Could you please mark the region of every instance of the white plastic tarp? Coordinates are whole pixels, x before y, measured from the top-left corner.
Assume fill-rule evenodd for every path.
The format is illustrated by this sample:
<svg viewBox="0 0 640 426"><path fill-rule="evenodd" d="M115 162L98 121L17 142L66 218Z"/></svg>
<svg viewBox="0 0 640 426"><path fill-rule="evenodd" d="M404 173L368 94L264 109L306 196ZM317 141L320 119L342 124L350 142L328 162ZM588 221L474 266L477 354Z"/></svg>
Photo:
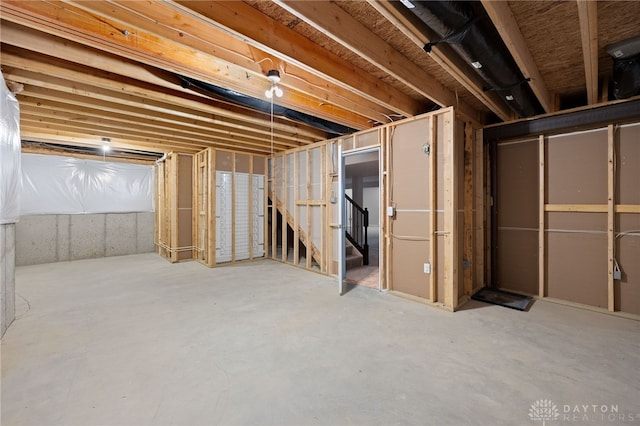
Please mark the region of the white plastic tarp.
<svg viewBox="0 0 640 426"><path fill-rule="evenodd" d="M142 212L153 211L154 167L145 165L80 159L67 157L32 154L22 154L22 167L23 185L21 215L46 214L74 214L107 213Z"/></svg>
<svg viewBox="0 0 640 426"><path fill-rule="evenodd" d="M20 214L21 159L20 120L20 113L18 101L6 86L2 73L0 73L0 224L14 223L18 221Z"/></svg>

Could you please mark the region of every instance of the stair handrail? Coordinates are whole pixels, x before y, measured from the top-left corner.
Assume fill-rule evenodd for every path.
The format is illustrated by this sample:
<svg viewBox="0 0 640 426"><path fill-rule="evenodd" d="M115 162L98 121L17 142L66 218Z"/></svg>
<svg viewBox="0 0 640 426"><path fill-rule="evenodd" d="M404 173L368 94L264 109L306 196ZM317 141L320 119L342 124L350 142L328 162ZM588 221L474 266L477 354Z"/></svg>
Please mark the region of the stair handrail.
<svg viewBox="0 0 640 426"><path fill-rule="evenodd" d="M369 214L368 209L362 207L346 194L345 195L347 213L351 213L348 217L355 218L356 225L351 224L351 232L349 232L349 228L345 229L345 233L346 237L351 243L363 256L363 264L368 266L369 262L368 229L369 223ZM356 216L353 212L357 212Z"/></svg>

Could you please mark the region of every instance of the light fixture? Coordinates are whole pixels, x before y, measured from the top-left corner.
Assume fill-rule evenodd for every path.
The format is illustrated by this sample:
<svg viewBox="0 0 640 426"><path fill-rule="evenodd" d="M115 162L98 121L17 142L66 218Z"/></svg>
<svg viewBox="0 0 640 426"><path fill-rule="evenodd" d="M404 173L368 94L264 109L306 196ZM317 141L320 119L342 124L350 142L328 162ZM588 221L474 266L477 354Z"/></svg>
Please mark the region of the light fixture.
<svg viewBox="0 0 640 426"><path fill-rule="evenodd" d="M505 99L509 101L513 101L514 99L513 95L507 95L506 94Z"/></svg>
<svg viewBox="0 0 640 426"><path fill-rule="evenodd" d="M270 88L265 91L265 95L268 99L272 99L274 94L277 97L283 97L283 90L276 84L281 81L279 71L272 69L267 72L267 77L271 84Z"/></svg>
<svg viewBox="0 0 640 426"><path fill-rule="evenodd" d="M482 64L478 61L475 61L470 64L475 68L478 69L482 68Z"/></svg>
<svg viewBox="0 0 640 426"><path fill-rule="evenodd" d="M103 137L102 140L103 144L102 145L102 149L104 153L108 152L111 150L110 143L110 138Z"/></svg>

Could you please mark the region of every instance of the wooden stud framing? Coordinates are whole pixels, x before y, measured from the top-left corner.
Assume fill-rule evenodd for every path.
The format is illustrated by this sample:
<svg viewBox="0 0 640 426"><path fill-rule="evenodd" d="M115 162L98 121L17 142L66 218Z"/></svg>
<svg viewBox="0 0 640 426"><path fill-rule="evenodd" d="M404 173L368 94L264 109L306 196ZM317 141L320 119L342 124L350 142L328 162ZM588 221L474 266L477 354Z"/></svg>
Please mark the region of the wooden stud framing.
<svg viewBox="0 0 640 426"><path fill-rule="evenodd" d="M454 135L454 120L453 111L443 114L444 124L444 146L442 150L443 156L444 171L443 175L444 209L444 251L444 306L455 311L458 304L459 289L458 284L458 277L459 271L458 258L457 225L458 207L456 165L456 155Z"/></svg>
<svg viewBox="0 0 640 426"><path fill-rule="evenodd" d="M608 310L612 312L615 310L614 285L614 276L615 236L615 130L614 125L608 125L608 168L607 205L607 241L608 251L607 249L608 269L607 293L608 295Z"/></svg>
<svg viewBox="0 0 640 426"><path fill-rule="evenodd" d="M475 212L475 230L474 228L476 243L474 248L475 252L475 261L474 288L480 288L485 285L484 274L484 268L485 266L483 253L484 249L484 229L485 224L484 219L484 207L485 203L484 192L484 147L482 133L481 129L475 132L475 160L474 171L475 175L474 190L474 194L475 202L474 206Z"/></svg>
<svg viewBox="0 0 640 426"><path fill-rule="evenodd" d="M311 199L312 194L311 181L312 177L311 166L312 168L311 155L312 149L308 149L306 152L306 161L307 159L306 170L307 174L306 179L306 197L307 203L306 207L307 212L306 235L306 266L308 270L312 267L313 254L312 225L312 208L308 201Z"/></svg>
<svg viewBox="0 0 640 426"><path fill-rule="evenodd" d="M321 224L321 255L320 268L322 272L327 273L327 246L326 242L327 240L325 231L327 228L326 213L327 207L325 201L320 207L320 215L322 223ZM327 145L323 144L320 149L320 169L321 167L320 176L321 177L320 184L320 192L321 190L320 199L323 200L327 200L326 182L327 178L326 161L326 151Z"/></svg>
<svg viewBox="0 0 640 426"><path fill-rule="evenodd" d="M429 277L430 295L430 301L435 303L438 297L437 292L437 275L438 271L437 264L438 259L437 252L437 241L438 237L437 230L437 217L438 213L437 198L437 152L438 154L436 116L429 117L429 132L431 147L430 145L429 166L430 174L428 187L429 195L430 216L429 225L429 247L431 267L431 273Z"/></svg>
<svg viewBox="0 0 640 426"><path fill-rule="evenodd" d="M231 155L232 160L232 173L231 178L232 186L231 184L232 193L231 202L232 206L231 210L232 212L231 235L232 245L231 258L231 262L235 264L236 258L236 154L234 151Z"/></svg>
<svg viewBox="0 0 640 426"><path fill-rule="evenodd" d="M570 212L593 213L608 213L608 204L545 204L545 211L550 212ZM640 213L640 205L622 204L614 204L614 213Z"/></svg>
<svg viewBox="0 0 640 426"><path fill-rule="evenodd" d="M167 160L169 167L169 180L168 178L169 189L170 233L170 248L173 249L179 247L178 232L178 207L178 177L179 167L178 154L172 153ZM168 252L172 262L177 262L179 252L174 250Z"/></svg>
<svg viewBox="0 0 640 426"><path fill-rule="evenodd" d="M216 150L210 149L208 157L208 176L210 192L209 194L208 213L208 231L209 237L207 240L207 266L214 266L216 263L217 252L216 247L216 233L217 229L216 212L216 190L217 186L216 167Z"/></svg>
<svg viewBox="0 0 640 426"><path fill-rule="evenodd" d="M300 166L299 161L300 151L291 154L293 157L293 188L294 198L293 209L294 213L293 218L293 234L294 232L293 241L294 241L293 248L293 263L298 266L300 253L299 252L300 238L298 218L300 217L300 207L297 202L300 198L299 189L299 168ZM288 210L288 206L286 206L284 210Z"/></svg>
<svg viewBox="0 0 640 426"><path fill-rule="evenodd" d="M538 240L538 293L539 297L545 297L545 215L545 136L540 134L538 144L539 150L539 209L538 213L539 217Z"/></svg>
<svg viewBox="0 0 640 426"><path fill-rule="evenodd" d="M286 263L288 256L288 250L287 231L288 221L286 215L288 194L288 190L287 186L288 182L288 172L287 159L288 155L294 155L291 153L282 155L282 174L283 195L281 203L283 207L282 210L282 227L281 231L282 239L282 247L281 260Z"/></svg>
<svg viewBox="0 0 640 426"><path fill-rule="evenodd" d="M473 286L474 264L474 217L473 213L474 191L474 183L473 179L474 173L474 140L473 127L471 122L466 122L464 129L464 198L463 213L464 217L463 226L463 260L466 264L463 270L463 275L464 295L471 296Z"/></svg>
<svg viewBox="0 0 640 426"><path fill-rule="evenodd" d="M253 259L254 257L253 243L254 239L253 218L254 218L253 185L253 169L254 156L250 154L249 159L249 191L248 189L249 200L248 204L249 210L248 218L249 242L249 259Z"/></svg>
<svg viewBox="0 0 640 426"><path fill-rule="evenodd" d="M268 205L269 193L269 182L271 178L270 173L269 165L270 159L266 157L262 158L263 164L264 175L263 188L263 207L264 205L263 214L263 257L268 259L269 255L270 245L269 241L268 228L269 215L270 213Z"/></svg>
<svg viewBox="0 0 640 426"><path fill-rule="evenodd" d="M276 167L277 162L275 157L271 156L269 160L270 168L269 166L270 179L271 183L269 187L269 192L271 199L271 208L270 212L271 216L271 234L270 238L271 244L271 259L276 259L277 253L277 213L276 196L277 192Z"/></svg>

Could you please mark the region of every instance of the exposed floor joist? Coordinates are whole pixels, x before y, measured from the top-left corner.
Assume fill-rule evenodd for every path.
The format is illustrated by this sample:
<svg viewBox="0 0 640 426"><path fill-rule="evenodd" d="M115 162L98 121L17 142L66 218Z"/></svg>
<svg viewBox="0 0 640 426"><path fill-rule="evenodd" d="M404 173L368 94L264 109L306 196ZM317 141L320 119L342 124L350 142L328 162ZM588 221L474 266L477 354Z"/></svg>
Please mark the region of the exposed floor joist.
<svg viewBox="0 0 640 426"><path fill-rule="evenodd" d="M514 59L520 68L524 76L531 79L529 85L546 113L554 112L553 103L552 98L547 88L543 78L536 65L524 38L517 24L507 1L486 0L482 0L482 4L497 30L500 34L508 49Z"/></svg>

